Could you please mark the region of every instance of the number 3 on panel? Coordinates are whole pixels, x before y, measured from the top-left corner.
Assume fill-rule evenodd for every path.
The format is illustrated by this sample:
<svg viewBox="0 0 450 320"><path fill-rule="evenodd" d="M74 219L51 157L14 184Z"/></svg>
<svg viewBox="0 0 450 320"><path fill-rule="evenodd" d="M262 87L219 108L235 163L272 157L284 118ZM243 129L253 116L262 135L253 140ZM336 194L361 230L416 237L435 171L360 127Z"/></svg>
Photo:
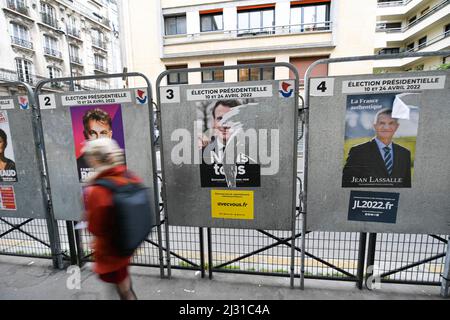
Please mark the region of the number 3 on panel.
<svg viewBox="0 0 450 320"><path fill-rule="evenodd" d="M161 87L160 90L160 97L161 103L179 103L180 101L180 88L176 86L172 86L170 87Z"/></svg>

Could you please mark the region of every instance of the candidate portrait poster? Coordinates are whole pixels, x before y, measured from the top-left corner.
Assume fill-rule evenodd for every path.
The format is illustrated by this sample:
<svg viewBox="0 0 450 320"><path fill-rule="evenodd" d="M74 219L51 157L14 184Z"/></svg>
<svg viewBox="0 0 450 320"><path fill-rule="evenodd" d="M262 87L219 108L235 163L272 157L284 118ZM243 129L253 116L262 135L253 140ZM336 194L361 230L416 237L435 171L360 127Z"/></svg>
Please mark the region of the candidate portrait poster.
<svg viewBox="0 0 450 320"><path fill-rule="evenodd" d="M13 145L13 140L11 136L10 127L8 119L7 111L0 111L0 182L18 182Z"/></svg>
<svg viewBox="0 0 450 320"><path fill-rule="evenodd" d="M257 143L256 139L250 142L252 129L256 128L255 117L259 104L250 99L225 99L223 100L213 100L197 102L197 124L202 128L198 130L197 146L202 158L200 166L200 177L201 187L260 187L261 179L261 167L258 161L257 149L251 150Z"/></svg>
<svg viewBox="0 0 450 320"><path fill-rule="evenodd" d="M379 94L351 95L347 97L345 120L344 158L342 180L342 187L347 188L369 187L374 188L410 188L412 183L414 168L415 150L420 110L418 100L420 95L413 93L403 93L401 94Z"/></svg>
<svg viewBox="0 0 450 320"><path fill-rule="evenodd" d="M74 141L75 145L75 154L77 161L77 170L80 182L85 182L87 178L93 174L94 170L87 164L82 151L83 146L87 140L102 138L111 138L115 140L121 148L125 150L124 134L121 108L121 104L110 104L112 105L89 106L76 106L70 108Z"/></svg>

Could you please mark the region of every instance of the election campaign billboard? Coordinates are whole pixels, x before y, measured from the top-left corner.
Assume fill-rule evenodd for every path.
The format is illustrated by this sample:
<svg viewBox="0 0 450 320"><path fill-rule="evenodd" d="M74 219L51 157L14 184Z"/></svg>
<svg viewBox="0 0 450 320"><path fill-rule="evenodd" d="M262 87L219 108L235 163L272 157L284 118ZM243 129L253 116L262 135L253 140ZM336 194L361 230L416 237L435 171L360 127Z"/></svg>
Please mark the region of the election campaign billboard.
<svg viewBox="0 0 450 320"><path fill-rule="evenodd" d="M39 98L46 155L54 211L56 219L78 221L83 219L84 209L82 198L82 191L89 179L95 173L85 160L82 150L86 141L101 138L113 138L124 151L125 155L125 163L128 169L142 177L149 190L152 203L155 203L154 188L153 148L151 137L152 127L149 100L146 89L123 89L118 90L40 94Z"/></svg>
<svg viewBox="0 0 450 320"><path fill-rule="evenodd" d="M191 226L288 230L292 229L292 219L295 207L296 160L297 93L294 80L170 86L159 88L161 113L162 161L165 207L165 211L171 225Z"/></svg>
<svg viewBox="0 0 450 320"><path fill-rule="evenodd" d="M46 197L42 186L41 165L41 159L39 151L37 148L37 141L33 112L27 95L12 96L0 97L0 216L5 217L32 218L46 218L47 214Z"/></svg>
<svg viewBox="0 0 450 320"><path fill-rule="evenodd" d="M450 188L450 165L447 160L450 156L450 128L448 121L450 114L449 71L410 72L409 73L311 78L311 92L310 96L307 177L308 230L416 233L448 233L450 225L450 201L448 195Z"/></svg>

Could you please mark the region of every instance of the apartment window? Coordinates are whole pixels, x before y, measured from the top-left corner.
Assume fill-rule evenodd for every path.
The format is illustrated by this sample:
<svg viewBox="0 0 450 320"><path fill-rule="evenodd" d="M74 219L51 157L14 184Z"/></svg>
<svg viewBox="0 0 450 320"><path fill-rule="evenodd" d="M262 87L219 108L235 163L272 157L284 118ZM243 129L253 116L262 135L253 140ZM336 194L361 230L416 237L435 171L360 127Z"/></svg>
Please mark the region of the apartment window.
<svg viewBox="0 0 450 320"><path fill-rule="evenodd" d="M275 13L273 5L272 7L263 8L255 9L244 9L238 10L238 34L246 34L269 33L273 33L274 30L273 27L275 23Z"/></svg>
<svg viewBox="0 0 450 320"><path fill-rule="evenodd" d="M44 35L44 50L45 54L61 58L62 56L61 51L60 53L58 45L58 41L57 39L47 35Z"/></svg>
<svg viewBox="0 0 450 320"><path fill-rule="evenodd" d="M445 37L450 36L450 24L447 24L444 28L444 35Z"/></svg>
<svg viewBox="0 0 450 320"><path fill-rule="evenodd" d="M406 51L414 51L415 44L414 42L409 44L406 46Z"/></svg>
<svg viewBox="0 0 450 320"><path fill-rule="evenodd" d="M107 72L106 64L106 60L105 57L102 56L97 54L94 54L94 66L96 70L101 70L99 71Z"/></svg>
<svg viewBox="0 0 450 320"><path fill-rule="evenodd" d="M105 36L104 35L100 30L96 29L92 29L92 31L91 32L93 45L104 49L106 48Z"/></svg>
<svg viewBox="0 0 450 320"><path fill-rule="evenodd" d="M217 12L213 13L203 14L200 11L200 18L201 32L207 32L212 31L223 30L223 13L221 12Z"/></svg>
<svg viewBox="0 0 450 320"><path fill-rule="evenodd" d="M429 10L431 8L427 7L421 11L421 16L425 15Z"/></svg>
<svg viewBox="0 0 450 320"><path fill-rule="evenodd" d="M385 23L385 28L388 29L401 29L402 25L402 23L400 22L389 22Z"/></svg>
<svg viewBox="0 0 450 320"><path fill-rule="evenodd" d="M224 82L224 70L220 70L219 69L215 70L207 71L202 72L202 83L217 82ZM211 64L202 64L201 67L206 67L223 66L223 63L215 63Z"/></svg>
<svg viewBox="0 0 450 320"><path fill-rule="evenodd" d="M96 89L100 90L104 90L109 89L109 87L108 82L107 82L103 80L97 79L96 82Z"/></svg>
<svg viewBox="0 0 450 320"><path fill-rule="evenodd" d="M177 16L171 16L165 17L165 34L168 35L186 34L186 16L184 15L181 15Z"/></svg>
<svg viewBox="0 0 450 320"><path fill-rule="evenodd" d="M48 66L47 69L49 79L60 78L62 77L62 73L60 69L56 67L52 66ZM57 87L59 88L63 85L59 82L52 82L51 85L53 87Z"/></svg>
<svg viewBox="0 0 450 320"><path fill-rule="evenodd" d="M408 25L411 24L415 21L416 21L417 18L418 17L414 16L408 20Z"/></svg>
<svg viewBox="0 0 450 320"><path fill-rule="evenodd" d="M400 48L385 48L381 50L380 50L378 54L382 55L385 54L396 54L400 53Z"/></svg>
<svg viewBox="0 0 450 320"><path fill-rule="evenodd" d="M56 20L56 12L54 8L50 5L46 3L42 2L41 3L41 12L42 22L53 27L57 27Z"/></svg>
<svg viewBox="0 0 450 320"><path fill-rule="evenodd" d="M290 16L291 31L295 31L299 32L317 30L329 29L329 24L325 23L329 20L330 12L330 7L329 3L312 3L314 4L302 5L295 5L291 6L291 18Z"/></svg>
<svg viewBox="0 0 450 320"><path fill-rule="evenodd" d="M420 49L426 46L427 42L427 36L425 36L421 38L418 41L418 49Z"/></svg>
<svg viewBox="0 0 450 320"><path fill-rule="evenodd" d="M18 77L18 80L32 84L33 82L32 67L32 63L29 61L24 59L18 58L16 60L16 65Z"/></svg>
<svg viewBox="0 0 450 320"><path fill-rule="evenodd" d="M238 69L238 81L249 81L270 80L274 80L274 76L275 72L273 67L268 67L264 68L254 68ZM246 61L238 62L238 64L243 64L264 63L270 63L275 61L273 60L259 60L257 61Z"/></svg>
<svg viewBox="0 0 450 320"><path fill-rule="evenodd" d="M78 25L78 21L76 17L74 16L70 16L68 19L67 30L68 34L76 37L80 37L80 33Z"/></svg>
<svg viewBox="0 0 450 320"><path fill-rule="evenodd" d="M69 45L70 58L71 62L73 62L81 64L82 62L80 58L80 51L79 47L72 44Z"/></svg>
<svg viewBox="0 0 450 320"><path fill-rule="evenodd" d="M188 82L188 74L186 73L172 73L168 75L168 83L169 85L180 84L187 84ZM187 65L179 65L175 66L166 66L167 71L168 70L175 69L182 69L187 68Z"/></svg>
<svg viewBox="0 0 450 320"><path fill-rule="evenodd" d="M22 25L11 22L11 34L12 34L11 38L13 43L17 45L31 49L33 47L31 42L30 41L30 36L29 29L26 27Z"/></svg>
<svg viewBox="0 0 450 320"><path fill-rule="evenodd" d="M8 8L9 8L16 11L26 15L28 15L28 11L25 0L7 0L7 4Z"/></svg>

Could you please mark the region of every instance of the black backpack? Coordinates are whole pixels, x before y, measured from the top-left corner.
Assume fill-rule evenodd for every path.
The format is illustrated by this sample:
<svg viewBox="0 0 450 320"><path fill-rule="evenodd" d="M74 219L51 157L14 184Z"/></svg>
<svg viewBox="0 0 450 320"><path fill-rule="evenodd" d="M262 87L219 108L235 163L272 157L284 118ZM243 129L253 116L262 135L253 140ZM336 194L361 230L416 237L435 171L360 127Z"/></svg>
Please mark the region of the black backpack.
<svg viewBox="0 0 450 320"><path fill-rule="evenodd" d="M148 191L150 189L139 183L134 183L130 182L121 186L108 179L100 179L95 181L94 185L102 186L112 191L113 201L114 226L113 244L120 256L131 256L133 253L147 237L156 224L154 207L150 202Z"/></svg>

